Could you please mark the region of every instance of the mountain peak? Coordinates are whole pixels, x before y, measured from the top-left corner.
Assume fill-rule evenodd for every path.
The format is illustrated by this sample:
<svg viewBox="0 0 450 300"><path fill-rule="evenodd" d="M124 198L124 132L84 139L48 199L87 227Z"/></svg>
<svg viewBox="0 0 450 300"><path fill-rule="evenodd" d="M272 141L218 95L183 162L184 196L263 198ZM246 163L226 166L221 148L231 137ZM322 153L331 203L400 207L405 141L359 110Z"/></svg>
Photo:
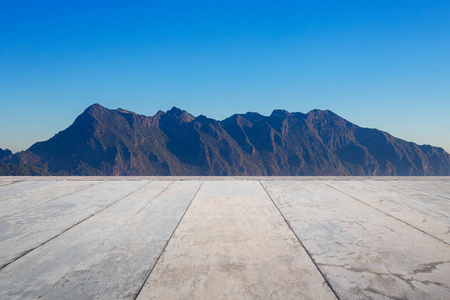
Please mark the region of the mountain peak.
<svg viewBox="0 0 450 300"><path fill-rule="evenodd" d="M332 111L328 110L315 109L310 111L309 110L308 115L319 116L324 116L335 115Z"/></svg>
<svg viewBox="0 0 450 300"><path fill-rule="evenodd" d="M286 117L293 116L293 114L285 110L281 109L275 109L271 114L271 116L277 116L285 118Z"/></svg>
<svg viewBox="0 0 450 300"><path fill-rule="evenodd" d="M182 114L183 110L182 110L179 108L175 106L174 105L171 109L166 112L167 114L171 115L178 116Z"/></svg>
<svg viewBox="0 0 450 300"><path fill-rule="evenodd" d="M0 160L4 158L4 157L8 157L8 156L12 155L12 151L8 149L4 149L4 151L1 147L0 149Z"/></svg>
<svg viewBox="0 0 450 300"><path fill-rule="evenodd" d="M85 115L85 113L89 114L94 115L105 111L108 110L108 109L101 105L97 103L93 104L87 108L86 109L84 112Z"/></svg>
<svg viewBox="0 0 450 300"><path fill-rule="evenodd" d="M306 115L308 119L314 120L333 119L340 119L344 120L343 118L333 112L329 110L325 110L316 109L309 111Z"/></svg>
<svg viewBox="0 0 450 300"><path fill-rule="evenodd" d="M94 110L101 109L105 109L105 107L98 103L95 103L91 105L85 110Z"/></svg>
<svg viewBox="0 0 450 300"><path fill-rule="evenodd" d="M256 112L248 112L243 115L247 120L248 120L252 122L255 121L262 120L266 117Z"/></svg>
<svg viewBox="0 0 450 300"><path fill-rule="evenodd" d="M174 106L171 109L166 112L167 115L173 117L180 119L180 120L185 122L189 122L195 119L195 117L186 111L181 109Z"/></svg>

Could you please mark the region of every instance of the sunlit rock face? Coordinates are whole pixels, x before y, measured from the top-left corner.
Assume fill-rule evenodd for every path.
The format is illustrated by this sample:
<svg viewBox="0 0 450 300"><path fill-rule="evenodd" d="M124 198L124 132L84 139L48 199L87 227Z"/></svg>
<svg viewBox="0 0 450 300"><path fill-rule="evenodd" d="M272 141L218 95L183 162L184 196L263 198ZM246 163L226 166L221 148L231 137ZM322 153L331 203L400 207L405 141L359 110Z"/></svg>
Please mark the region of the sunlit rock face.
<svg viewBox="0 0 450 300"><path fill-rule="evenodd" d="M236 114L222 121L215 120L202 115L195 117L183 110L174 107L166 112L159 111L155 116L144 116L123 109L111 110L95 103L85 110L72 125L47 141L34 144L27 151L3 157L3 163L30 165L51 173L81 175L393 175L450 175L450 155L441 148L407 142L375 129L362 128L344 119L330 111L314 110L306 114L276 110L269 116L263 116L257 113Z"/></svg>

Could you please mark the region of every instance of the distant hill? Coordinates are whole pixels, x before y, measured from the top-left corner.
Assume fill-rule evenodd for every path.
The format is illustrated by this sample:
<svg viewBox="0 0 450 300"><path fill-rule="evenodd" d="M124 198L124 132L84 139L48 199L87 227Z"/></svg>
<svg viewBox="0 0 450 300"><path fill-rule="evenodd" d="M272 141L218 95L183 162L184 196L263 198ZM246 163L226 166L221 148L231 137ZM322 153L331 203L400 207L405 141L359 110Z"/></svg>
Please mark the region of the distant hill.
<svg viewBox="0 0 450 300"><path fill-rule="evenodd" d="M360 127L327 110L313 110L306 114L275 110L269 117L256 113L236 114L222 121L211 119L201 115L197 117L175 107L166 112L159 111L156 115L149 117L122 109L110 110L96 103L85 110L72 125L47 141L36 143L27 150L16 154L3 156L3 163L31 165L52 173L79 175L450 175L450 155L441 148L407 142L380 130Z"/></svg>

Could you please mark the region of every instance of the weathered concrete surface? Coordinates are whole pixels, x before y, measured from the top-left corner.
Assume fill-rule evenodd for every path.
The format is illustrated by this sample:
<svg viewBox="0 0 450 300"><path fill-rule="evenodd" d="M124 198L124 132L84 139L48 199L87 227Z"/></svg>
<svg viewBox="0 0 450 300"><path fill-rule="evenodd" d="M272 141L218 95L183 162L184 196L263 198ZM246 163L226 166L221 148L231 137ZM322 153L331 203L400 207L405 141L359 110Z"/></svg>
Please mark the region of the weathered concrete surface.
<svg viewBox="0 0 450 300"><path fill-rule="evenodd" d="M232 299L299 298L314 299L338 297L342 299L450 299L450 178L438 177L165 177L0 177L0 299L158 299Z"/></svg>
<svg viewBox="0 0 450 300"><path fill-rule="evenodd" d="M430 194L435 195L446 198L450 200L450 180L443 181L441 180L436 180L438 181L418 182L403 181L397 182L389 182L392 184L421 192L424 192Z"/></svg>
<svg viewBox="0 0 450 300"><path fill-rule="evenodd" d="M94 215L105 208L126 196L145 184L146 182L136 181L134 182L106 182L89 188L74 194L67 195L56 200L39 206L31 210L26 210L16 214L0 219L0 269L35 248L45 243L74 226Z"/></svg>
<svg viewBox="0 0 450 300"><path fill-rule="evenodd" d="M344 299L362 298L397 299L448 299L450 292L450 249L449 245L420 231L415 228L340 192L321 182L263 182L279 208L339 296ZM373 191L360 187L353 190L359 190L358 197L364 199L374 197ZM380 192L388 186L377 186ZM358 183L365 186L368 182Z"/></svg>
<svg viewBox="0 0 450 300"><path fill-rule="evenodd" d="M334 295L302 247L260 185L258 181L234 182L205 182L147 282L138 299L298 299L335 299Z"/></svg>
<svg viewBox="0 0 450 300"><path fill-rule="evenodd" d="M47 180L44 180L40 181L24 181L14 182L8 181L8 183L3 185L1 185L0 194L0 199L4 199L8 197L9 196L14 195L28 191L37 188L44 186L47 186L55 183L56 182L52 180L46 181Z"/></svg>
<svg viewBox="0 0 450 300"><path fill-rule="evenodd" d="M75 182L71 181L54 181L54 184L46 185L39 187L28 189L20 193L16 193L8 195L1 196L0 209L0 219L27 209L44 204L62 197L79 191L90 187L101 182L89 181L79 181Z"/></svg>
<svg viewBox="0 0 450 300"><path fill-rule="evenodd" d="M58 237L0 271L0 299L89 299L93 298L112 299L132 298L138 292L165 245L199 187L200 182L159 182L149 183L123 199Z"/></svg>
<svg viewBox="0 0 450 300"><path fill-rule="evenodd" d="M450 201L443 201L442 197L426 192L406 187L401 184L376 181L367 181L362 184L358 182L346 182L330 181L325 183L337 190L342 192L387 214L421 230L440 240L450 244ZM436 188L436 184L429 185Z"/></svg>
<svg viewBox="0 0 450 300"><path fill-rule="evenodd" d="M20 181L18 180L13 180L4 179L0 180L0 186L10 185L11 184Z"/></svg>

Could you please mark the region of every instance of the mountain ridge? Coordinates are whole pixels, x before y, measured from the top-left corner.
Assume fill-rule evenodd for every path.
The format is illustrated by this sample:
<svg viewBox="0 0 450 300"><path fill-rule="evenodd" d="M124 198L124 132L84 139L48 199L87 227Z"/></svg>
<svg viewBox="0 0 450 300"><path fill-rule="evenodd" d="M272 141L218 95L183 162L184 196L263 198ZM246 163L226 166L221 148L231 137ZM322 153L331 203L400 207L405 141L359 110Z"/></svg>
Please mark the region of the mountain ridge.
<svg viewBox="0 0 450 300"><path fill-rule="evenodd" d="M46 141L36 143L25 151L3 157L0 161L10 164L27 164L52 173L81 175L286 175L450 175L450 155L441 148L404 141L380 130L360 127L348 121L331 111L315 109L307 113L291 112L277 108L268 117L254 112L233 115L220 121L201 115L196 117L184 110L175 107L165 112L159 111L153 116L145 116L121 108L113 110L94 103L75 119L73 124Z"/></svg>

